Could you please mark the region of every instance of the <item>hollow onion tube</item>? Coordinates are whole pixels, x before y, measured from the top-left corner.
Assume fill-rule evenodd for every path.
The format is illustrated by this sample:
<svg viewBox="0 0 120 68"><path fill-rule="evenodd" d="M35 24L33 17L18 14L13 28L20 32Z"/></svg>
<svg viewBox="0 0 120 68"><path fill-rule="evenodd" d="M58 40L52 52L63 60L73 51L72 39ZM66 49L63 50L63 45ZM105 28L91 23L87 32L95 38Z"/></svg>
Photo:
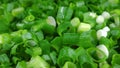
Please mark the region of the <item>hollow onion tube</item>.
<svg viewBox="0 0 120 68"><path fill-rule="evenodd" d="M98 48L94 47L90 47L92 48L88 48L87 51L88 53L95 62L102 62L106 60L107 58L107 57L103 51Z"/></svg>
<svg viewBox="0 0 120 68"><path fill-rule="evenodd" d="M104 44L100 44L102 45L98 45L97 48L104 52L107 57L109 57L109 52L107 48Z"/></svg>
<svg viewBox="0 0 120 68"><path fill-rule="evenodd" d="M29 15L25 18L25 21L31 22L31 21L35 20L35 17L31 14Z"/></svg>
<svg viewBox="0 0 120 68"><path fill-rule="evenodd" d="M94 63L92 58L91 57L85 49L81 47L80 47L75 50L76 54L76 60L78 61L79 65L79 67L77 68L81 67L79 68L96 68L97 67L95 63ZM91 50L90 49L90 51L91 51Z"/></svg>
<svg viewBox="0 0 120 68"><path fill-rule="evenodd" d="M75 64L71 62L67 61L67 63L66 61L63 67L64 68L77 68Z"/></svg>

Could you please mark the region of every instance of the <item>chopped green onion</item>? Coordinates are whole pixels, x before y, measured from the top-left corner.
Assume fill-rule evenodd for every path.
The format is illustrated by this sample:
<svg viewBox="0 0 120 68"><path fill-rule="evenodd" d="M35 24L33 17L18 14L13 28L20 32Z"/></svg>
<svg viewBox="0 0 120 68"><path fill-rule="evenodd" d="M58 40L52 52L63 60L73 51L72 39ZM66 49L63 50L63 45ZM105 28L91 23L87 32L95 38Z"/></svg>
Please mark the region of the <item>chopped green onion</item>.
<svg viewBox="0 0 120 68"><path fill-rule="evenodd" d="M90 16L93 18L95 18L97 16L96 13L92 12L90 12Z"/></svg>
<svg viewBox="0 0 120 68"><path fill-rule="evenodd" d="M103 30L107 32L110 31L110 28L107 26L102 29Z"/></svg>
<svg viewBox="0 0 120 68"><path fill-rule="evenodd" d="M78 28L77 32L81 32L88 31L91 29L91 25L86 23L80 23Z"/></svg>
<svg viewBox="0 0 120 68"><path fill-rule="evenodd" d="M0 36L0 44L4 43L3 42L3 38L1 34Z"/></svg>
<svg viewBox="0 0 120 68"><path fill-rule="evenodd" d="M29 15L25 18L25 22L26 21L30 22L36 19L35 18L34 16L30 14L31 15Z"/></svg>
<svg viewBox="0 0 120 68"><path fill-rule="evenodd" d="M62 39L63 44L70 44L74 45L78 43L79 41L79 34L75 33L64 33L63 36L63 41Z"/></svg>
<svg viewBox="0 0 120 68"><path fill-rule="evenodd" d="M102 45L98 45L97 48L104 52L107 58L108 56L109 58L109 52L107 48L104 44L100 44Z"/></svg>
<svg viewBox="0 0 120 68"><path fill-rule="evenodd" d="M50 66L44 59L39 56L35 56L34 58L33 56L29 62L27 62L27 68L50 68Z"/></svg>
<svg viewBox="0 0 120 68"><path fill-rule="evenodd" d="M100 15L96 18L96 22L99 24L102 24L104 21L104 17L101 15Z"/></svg>
<svg viewBox="0 0 120 68"><path fill-rule="evenodd" d="M75 64L71 62L70 63L69 61L65 63L63 67L64 68L77 68Z"/></svg>
<svg viewBox="0 0 120 68"><path fill-rule="evenodd" d="M12 15L15 16L19 15L19 14L23 13L24 9L23 7L19 7L12 10Z"/></svg>
<svg viewBox="0 0 120 68"><path fill-rule="evenodd" d="M98 41L101 37L107 37L107 32L101 29L97 31L97 37Z"/></svg>
<svg viewBox="0 0 120 68"><path fill-rule="evenodd" d="M71 22L72 26L77 27L79 26L80 22L79 18L77 17L76 17L72 19Z"/></svg>
<svg viewBox="0 0 120 68"><path fill-rule="evenodd" d="M119 16L115 16L114 19L116 26L118 26L119 28L120 24L120 20Z"/></svg>
<svg viewBox="0 0 120 68"><path fill-rule="evenodd" d="M24 24L22 23L17 23L16 25L18 29L23 29L24 28Z"/></svg>
<svg viewBox="0 0 120 68"><path fill-rule="evenodd" d="M54 18L55 17L49 16L48 15L47 22L47 23L55 27L56 27L56 22Z"/></svg>
<svg viewBox="0 0 120 68"><path fill-rule="evenodd" d="M100 63L99 62L99 67L102 68L110 68L110 65L105 61Z"/></svg>
<svg viewBox="0 0 120 68"><path fill-rule="evenodd" d="M102 15L105 19L109 19L110 17L110 16L109 12L105 11L102 13Z"/></svg>
<svg viewBox="0 0 120 68"><path fill-rule="evenodd" d="M113 23L112 23L108 26L111 28L115 28L117 26Z"/></svg>

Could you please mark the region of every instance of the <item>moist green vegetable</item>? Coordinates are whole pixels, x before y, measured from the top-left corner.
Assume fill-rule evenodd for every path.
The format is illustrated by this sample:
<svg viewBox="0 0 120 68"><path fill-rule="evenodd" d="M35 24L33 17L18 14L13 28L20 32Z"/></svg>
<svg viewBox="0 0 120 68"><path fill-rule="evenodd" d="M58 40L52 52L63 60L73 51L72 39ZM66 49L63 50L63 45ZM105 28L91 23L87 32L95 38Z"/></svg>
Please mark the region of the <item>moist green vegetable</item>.
<svg viewBox="0 0 120 68"><path fill-rule="evenodd" d="M120 35L120 0L0 0L0 68L120 68Z"/></svg>

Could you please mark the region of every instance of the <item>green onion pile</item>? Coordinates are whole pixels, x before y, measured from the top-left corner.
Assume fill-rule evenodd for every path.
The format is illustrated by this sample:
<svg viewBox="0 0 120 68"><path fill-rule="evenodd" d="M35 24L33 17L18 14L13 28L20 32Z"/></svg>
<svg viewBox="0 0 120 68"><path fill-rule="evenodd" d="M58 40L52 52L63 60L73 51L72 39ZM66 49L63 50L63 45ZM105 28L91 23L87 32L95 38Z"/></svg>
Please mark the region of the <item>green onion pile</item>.
<svg viewBox="0 0 120 68"><path fill-rule="evenodd" d="M120 0L0 0L0 68L120 68Z"/></svg>

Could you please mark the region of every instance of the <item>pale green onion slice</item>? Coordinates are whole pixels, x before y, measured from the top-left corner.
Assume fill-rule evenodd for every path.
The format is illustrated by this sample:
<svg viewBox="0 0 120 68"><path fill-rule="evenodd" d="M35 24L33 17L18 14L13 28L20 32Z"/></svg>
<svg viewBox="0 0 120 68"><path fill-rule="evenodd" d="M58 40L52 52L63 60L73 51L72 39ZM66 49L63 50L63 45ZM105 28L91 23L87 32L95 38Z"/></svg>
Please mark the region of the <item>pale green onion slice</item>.
<svg viewBox="0 0 120 68"><path fill-rule="evenodd" d="M80 23L77 31L80 32L89 31L91 29L91 25L86 23Z"/></svg>

